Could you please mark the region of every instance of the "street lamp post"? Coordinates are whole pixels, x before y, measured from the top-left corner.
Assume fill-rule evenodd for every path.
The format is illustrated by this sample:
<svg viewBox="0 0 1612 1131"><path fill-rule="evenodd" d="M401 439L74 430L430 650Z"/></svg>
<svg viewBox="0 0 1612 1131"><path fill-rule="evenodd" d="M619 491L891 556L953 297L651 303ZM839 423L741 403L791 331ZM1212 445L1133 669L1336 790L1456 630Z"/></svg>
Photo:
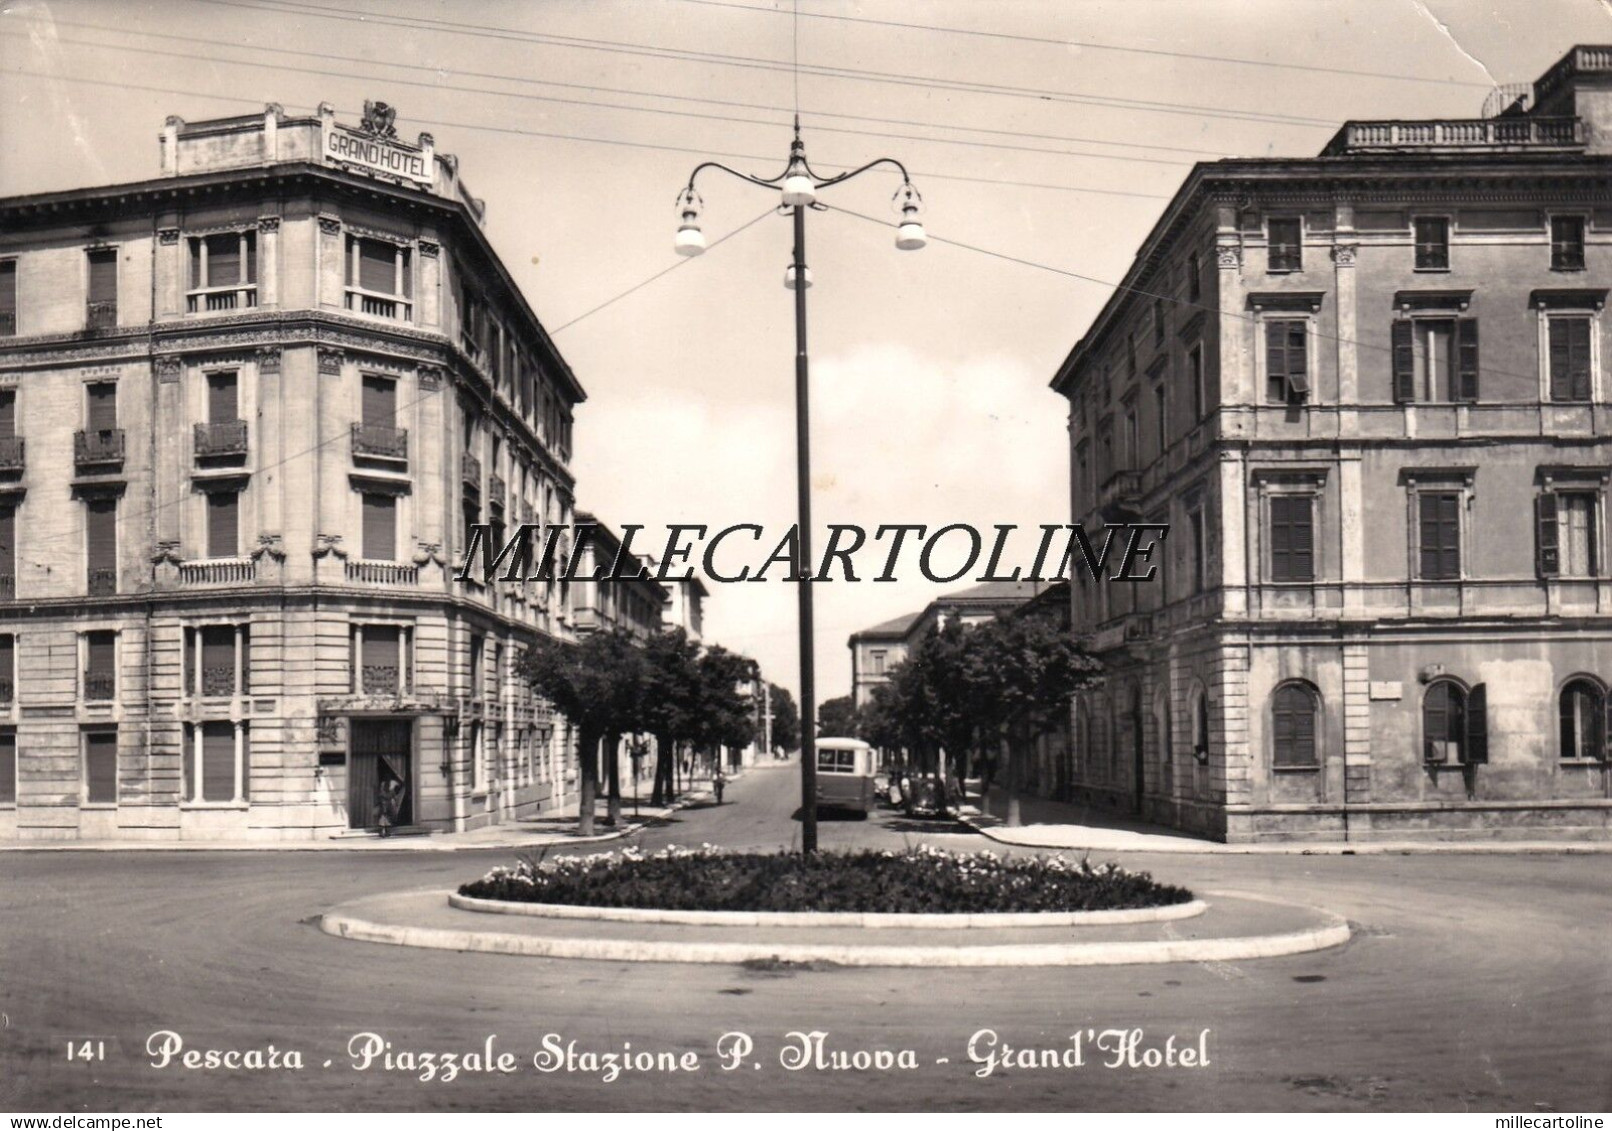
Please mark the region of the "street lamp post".
<svg viewBox="0 0 1612 1131"><path fill-rule="evenodd" d="M742 173L714 161L697 165L677 201L682 220L674 244L679 255L699 255L707 248L699 223L701 201L695 189L695 180L704 169L716 169L759 187L781 190L782 207L793 212L793 255L785 276L785 286L794 291L796 346L795 383L796 415L798 535L794 576L798 594L800 690L802 850L808 854L817 850L813 601L809 571L812 559L810 488L809 373L806 325L806 291L813 283L805 258L805 211L826 208L816 200L819 190L839 184L880 165L891 165L901 174L902 184L892 201L901 210L895 246L903 250L919 250L927 241L919 216L922 200L902 163L884 156L838 176L821 177L809 166L796 115L788 165L778 177L764 178Z"/></svg>

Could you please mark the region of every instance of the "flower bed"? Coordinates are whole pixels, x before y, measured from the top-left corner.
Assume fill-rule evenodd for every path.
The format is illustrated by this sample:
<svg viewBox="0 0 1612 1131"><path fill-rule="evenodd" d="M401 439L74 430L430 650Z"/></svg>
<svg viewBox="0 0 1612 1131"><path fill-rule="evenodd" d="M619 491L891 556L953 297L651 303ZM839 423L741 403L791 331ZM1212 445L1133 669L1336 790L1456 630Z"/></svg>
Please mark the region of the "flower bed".
<svg viewBox="0 0 1612 1131"><path fill-rule="evenodd" d="M1147 873L1130 872L1112 863L1099 865L1052 856L1002 857L989 853L952 853L927 845L903 852L881 851L758 854L725 852L708 845L696 850L671 848L649 855L633 849L576 857L526 857L513 867L498 866L458 891L473 898L579 906L724 911L951 913L1062 912L1149 908L1187 902L1193 898L1188 889L1156 883Z"/></svg>

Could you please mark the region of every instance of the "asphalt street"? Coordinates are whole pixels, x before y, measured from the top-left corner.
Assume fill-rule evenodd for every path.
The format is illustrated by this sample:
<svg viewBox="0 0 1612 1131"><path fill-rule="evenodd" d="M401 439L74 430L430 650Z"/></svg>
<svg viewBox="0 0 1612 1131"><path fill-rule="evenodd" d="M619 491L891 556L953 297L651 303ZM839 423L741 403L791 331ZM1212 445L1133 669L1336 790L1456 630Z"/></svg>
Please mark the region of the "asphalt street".
<svg viewBox="0 0 1612 1131"><path fill-rule="evenodd" d="M399 889L451 886L511 858L509 853L0 853L0 1109L41 1112L215 1109L1604 1110L1612 1106L1612 899L1606 856L1122 856L1123 862L1200 891L1238 891L1318 904L1349 917L1357 935L1345 948L1276 960L1143 967L923 971L599 963L429 951L346 941L322 934L313 923L325 909L353 896ZM757 770L729 786L727 804L684 810L638 839L647 849L670 843L786 847L796 837L794 768ZM822 846L900 845L921 840L983 849L976 835L892 815L822 822ZM173 1032L186 1051L297 1050L303 1067L154 1067L153 1033ZM550 1043L577 1052L694 1053L695 1070L628 1070L609 1082L583 1058L540 1072L532 1057ZM791 1032L821 1032L824 1051L910 1053L916 1068L785 1068ZM1174 1045L1207 1049L1204 1066L1109 1065L1103 1032L1141 1030L1134 1053ZM983 1077L978 1056L996 1050L1071 1048L1070 1034L1084 1033L1080 1066L998 1067ZM438 1054L436 1079L415 1066L387 1069L383 1055L361 1071L349 1053L360 1033L389 1043L395 1067L407 1052ZM464 1070L444 1081L441 1053L513 1052L517 1071ZM729 1069L717 1052L723 1034L745 1033L753 1047Z"/></svg>

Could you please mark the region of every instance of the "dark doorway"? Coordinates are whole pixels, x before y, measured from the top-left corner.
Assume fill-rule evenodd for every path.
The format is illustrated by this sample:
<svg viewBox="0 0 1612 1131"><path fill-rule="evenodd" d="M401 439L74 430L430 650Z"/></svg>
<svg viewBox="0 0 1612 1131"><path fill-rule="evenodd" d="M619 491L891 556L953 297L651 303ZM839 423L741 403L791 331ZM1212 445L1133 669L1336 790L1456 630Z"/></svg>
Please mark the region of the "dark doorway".
<svg viewBox="0 0 1612 1131"><path fill-rule="evenodd" d="M1138 814L1142 813L1145 784L1144 746L1144 721L1141 691L1139 687L1133 691L1131 711L1131 724L1133 776L1133 809Z"/></svg>
<svg viewBox="0 0 1612 1131"><path fill-rule="evenodd" d="M392 824L398 826L413 825L412 719L354 719L351 725L352 733L348 769L349 826L353 828L375 828L380 824L382 784L396 781L401 787L397 815Z"/></svg>

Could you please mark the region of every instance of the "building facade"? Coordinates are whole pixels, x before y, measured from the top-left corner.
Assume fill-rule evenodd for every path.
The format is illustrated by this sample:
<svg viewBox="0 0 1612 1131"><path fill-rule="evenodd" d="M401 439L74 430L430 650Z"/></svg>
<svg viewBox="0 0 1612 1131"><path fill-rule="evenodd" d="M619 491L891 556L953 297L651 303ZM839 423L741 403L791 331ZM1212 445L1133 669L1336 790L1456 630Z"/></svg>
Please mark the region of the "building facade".
<svg viewBox="0 0 1612 1131"><path fill-rule="evenodd" d="M501 821L561 804L576 780L566 725L513 678L521 651L539 636L569 634L569 608L558 584L487 587L450 580L470 524L571 523L571 413L585 395L484 234L485 210L429 136L401 141L385 106L368 107L362 126L339 124L329 106L300 119L270 105L262 114L192 123L170 118L161 136L162 175L150 181L0 200L0 692L0 837L309 838L375 826L377 790L393 779L403 784L400 823L447 831Z"/></svg>
<svg viewBox="0 0 1612 1131"><path fill-rule="evenodd" d="M1052 385L1069 400L1073 516L1091 527L1117 520L1170 524L1155 582L1072 586L1073 628L1108 665L1104 687L1076 697L1069 797L1230 840L1605 837L1611 833L1612 579L1608 497L1612 460L1612 338L1604 305L1612 278L1612 47L1578 46L1496 117L1453 121L1349 122L1316 159L1225 160L1196 167L1147 238L1122 285L1060 368Z"/></svg>

